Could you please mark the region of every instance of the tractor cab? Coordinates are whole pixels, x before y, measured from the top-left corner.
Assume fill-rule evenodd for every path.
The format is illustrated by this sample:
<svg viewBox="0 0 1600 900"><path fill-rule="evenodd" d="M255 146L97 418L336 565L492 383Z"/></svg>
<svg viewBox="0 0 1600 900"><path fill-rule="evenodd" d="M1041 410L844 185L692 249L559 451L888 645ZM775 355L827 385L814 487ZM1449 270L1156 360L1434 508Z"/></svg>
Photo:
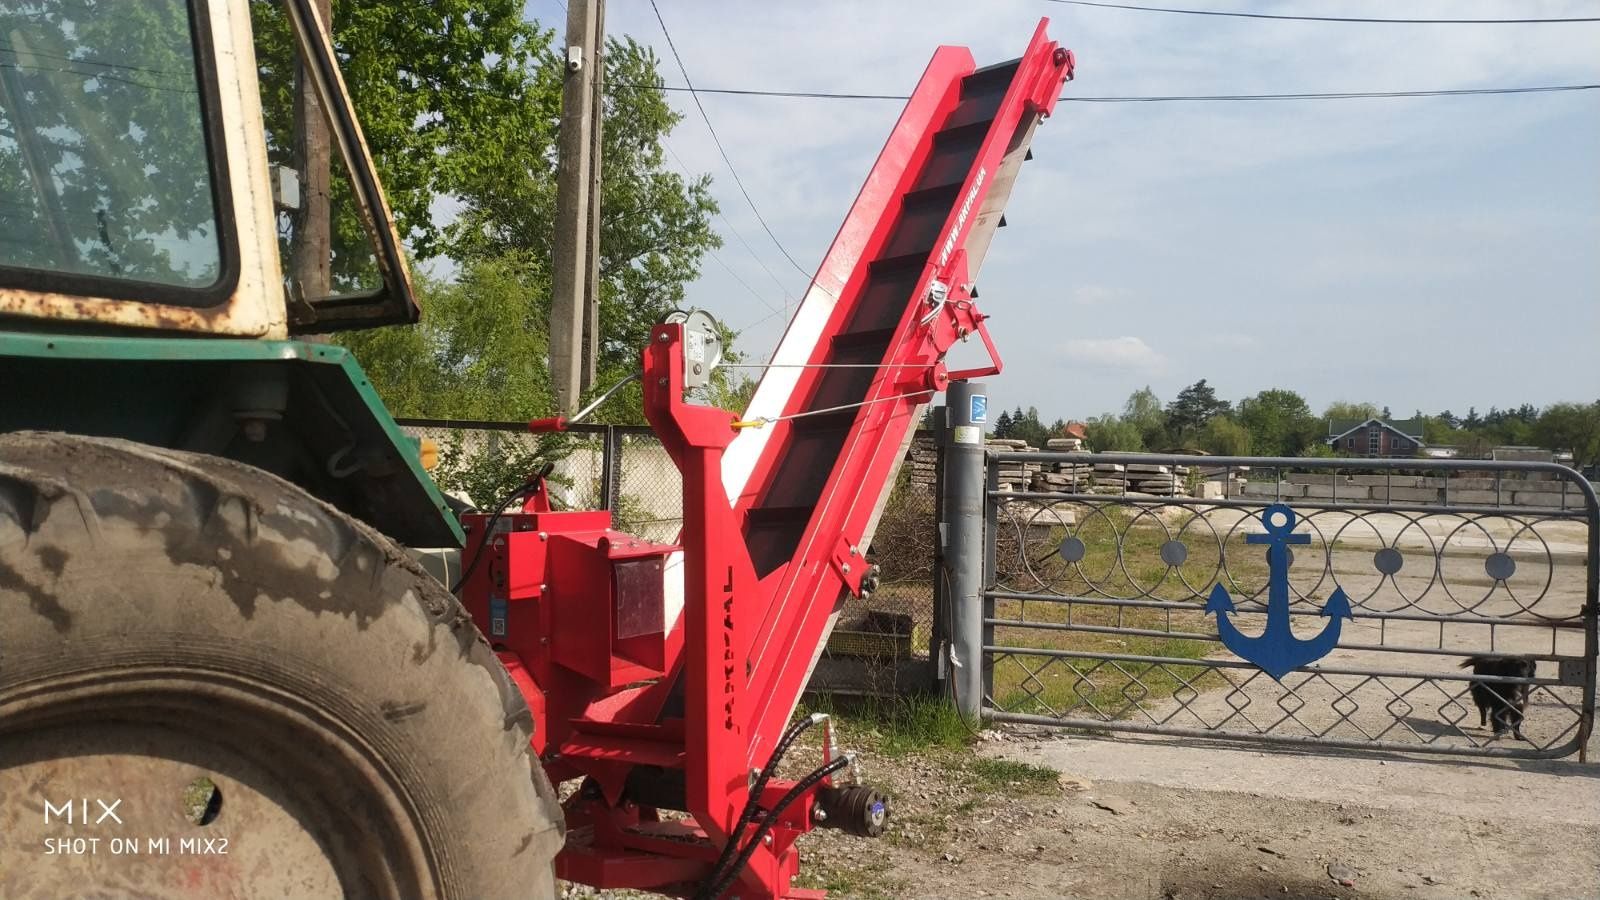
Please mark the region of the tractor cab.
<svg viewBox="0 0 1600 900"><path fill-rule="evenodd" d="M0 431L31 429L108 436L229 458L277 474L412 547L459 547L460 526L420 462L417 445L401 432L351 355L336 344L288 341L291 336L414 321L419 316L400 242L314 0L143 0L137 3L27 0L0 8L0 386Z"/></svg>
<svg viewBox="0 0 1600 900"><path fill-rule="evenodd" d="M137 3L93 3L80 0L26 0L0 9L0 329L58 329L100 334L127 329L281 340L288 335L415 320L417 314L401 246L314 2L293 0L278 4L223 0L143 0ZM264 118L262 92L292 99L290 121Z"/></svg>

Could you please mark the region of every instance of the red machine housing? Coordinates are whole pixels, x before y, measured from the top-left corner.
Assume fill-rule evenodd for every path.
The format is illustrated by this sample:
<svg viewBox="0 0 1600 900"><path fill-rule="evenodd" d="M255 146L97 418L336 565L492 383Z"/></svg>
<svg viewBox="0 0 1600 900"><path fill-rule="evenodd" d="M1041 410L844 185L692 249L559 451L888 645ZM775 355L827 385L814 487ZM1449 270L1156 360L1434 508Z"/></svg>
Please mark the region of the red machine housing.
<svg viewBox="0 0 1600 900"><path fill-rule="evenodd" d="M542 490L507 515L466 515L468 575L462 598L535 711L534 745L553 783L585 779L566 803L569 835L556 867L560 877L593 885L690 894L705 880L737 829L756 771L772 758L846 592L859 593L868 570L865 551L922 408L951 379L999 372L1000 364L976 304L974 281L1037 123L1053 109L1061 83L1072 76L1073 55L1048 39L1042 20L1021 59L980 70L964 48L937 50L823 262L745 416L685 402L685 324L657 325L643 354L644 413L683 476L683 528L678 546L653 543L612 530L609 512L553 512ZM729 890L744 898L819 896L789 884L799 866L794 841L815 823L815 790L807 790L778 815L770 812L795 783L773 779L757 800L774 822ZM991 366L948 374L942 360L952 344L976 334L990 351Z"/></svg>

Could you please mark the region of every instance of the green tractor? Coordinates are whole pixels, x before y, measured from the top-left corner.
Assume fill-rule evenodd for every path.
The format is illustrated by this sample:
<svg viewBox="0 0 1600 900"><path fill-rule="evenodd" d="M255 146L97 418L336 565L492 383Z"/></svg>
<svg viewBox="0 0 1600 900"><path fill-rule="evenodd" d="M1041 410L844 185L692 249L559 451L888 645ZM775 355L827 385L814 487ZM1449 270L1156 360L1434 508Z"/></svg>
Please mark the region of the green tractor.
<svg viewBox="0 0 1600 900"><path fill-rule="evenodd" d="M458 601L401 547L459 547L460 525L357 364L341 347L294 336L414 321L418 315L402 250L314 0L285 0L276 10L295 49L296 119L306 123L301 171L271 165L251 13L247 0L12 0L0 12L0 897L540 897L554 894L551 861L562 843L560 807L531 751L527 705ZM327 234L329 198L358 207L361 234Z"/></svg>

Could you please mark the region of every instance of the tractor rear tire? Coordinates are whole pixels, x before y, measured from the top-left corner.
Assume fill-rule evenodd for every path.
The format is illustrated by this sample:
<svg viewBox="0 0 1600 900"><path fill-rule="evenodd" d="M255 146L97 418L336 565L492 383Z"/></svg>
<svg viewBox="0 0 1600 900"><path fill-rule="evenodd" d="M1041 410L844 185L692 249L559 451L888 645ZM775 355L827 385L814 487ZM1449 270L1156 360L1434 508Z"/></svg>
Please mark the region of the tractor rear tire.
<svg viewBox="0 0 1600 900"><path fill-rule="evenodd" d="M561 810L540 766L530 756L531 715L518 691L460 604L389 539L272 475L228 460L114 440L46 433L0 434L0 897L200 897L547 898L555 895L552 861L563 839Z"/></svg>

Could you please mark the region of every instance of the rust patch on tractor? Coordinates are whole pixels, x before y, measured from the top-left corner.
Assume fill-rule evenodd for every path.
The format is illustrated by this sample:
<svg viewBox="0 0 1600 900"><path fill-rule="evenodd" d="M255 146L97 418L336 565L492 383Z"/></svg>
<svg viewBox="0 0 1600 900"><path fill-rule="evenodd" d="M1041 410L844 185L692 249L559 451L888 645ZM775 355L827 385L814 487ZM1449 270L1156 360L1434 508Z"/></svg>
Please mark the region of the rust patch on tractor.
<svg viewBox="0 0 1600 900"><path fill-rule="evenodd" d="M108 298L90 297L61 293L7 288L0 290L0 314L50 319L103 323L149 329L261 336L267 333L266 323L243 323L239 314L240 297L237 291L213 307L192 307Z"/></svg>

